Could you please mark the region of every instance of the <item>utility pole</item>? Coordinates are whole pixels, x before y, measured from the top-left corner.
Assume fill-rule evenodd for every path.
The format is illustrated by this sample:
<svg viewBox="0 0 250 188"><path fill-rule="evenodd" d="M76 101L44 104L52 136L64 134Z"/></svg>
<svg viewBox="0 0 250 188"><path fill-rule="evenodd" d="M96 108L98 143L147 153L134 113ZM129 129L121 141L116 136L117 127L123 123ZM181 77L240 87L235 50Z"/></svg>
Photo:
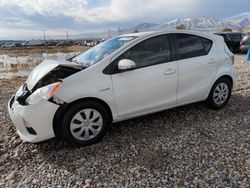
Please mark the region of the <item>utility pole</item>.
<svg viewBox="0 0 250 188"><path fill-rule="evenodd" d="M122 27L121 29L119 25L118 25L117 29L118 31L118 35L122 35L123 33Z"/></svg>
<svg viewBox="0 0 250 188"><path fill-rule="evenodd" d="M66 36L67 40L69 40L68 31L66 31Z"/></svg>
<svg viewBox="0 0 250 188"><path fill-rule="evenodd" d="M111 36L111 32L109 27L108 29L108 38L112 37Z"/></svg>
<svg viewBox="0 0 250 188"><path fill-rule="evenodd" d="M41 30L43 31L43 35L44 41L44 43L46 39L45 36L45 29Z"/></svg>

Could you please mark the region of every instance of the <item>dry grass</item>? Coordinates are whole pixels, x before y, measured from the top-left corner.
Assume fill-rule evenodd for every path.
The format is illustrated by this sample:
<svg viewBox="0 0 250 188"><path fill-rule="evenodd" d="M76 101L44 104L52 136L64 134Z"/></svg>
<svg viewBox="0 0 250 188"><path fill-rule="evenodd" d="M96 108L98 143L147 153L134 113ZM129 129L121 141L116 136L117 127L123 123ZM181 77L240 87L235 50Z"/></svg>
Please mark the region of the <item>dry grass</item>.
<svg viewBox="0 0 250 188"><path fill-rule="evenodd" d="M84 51L88 49L88 47L84 46L75 46L57 47L51 46L53 47L45 47L27 48L0 48L0 55L17 56L25 56L40 53L52 53L65 52L65 53L69 52Z"/></svg>

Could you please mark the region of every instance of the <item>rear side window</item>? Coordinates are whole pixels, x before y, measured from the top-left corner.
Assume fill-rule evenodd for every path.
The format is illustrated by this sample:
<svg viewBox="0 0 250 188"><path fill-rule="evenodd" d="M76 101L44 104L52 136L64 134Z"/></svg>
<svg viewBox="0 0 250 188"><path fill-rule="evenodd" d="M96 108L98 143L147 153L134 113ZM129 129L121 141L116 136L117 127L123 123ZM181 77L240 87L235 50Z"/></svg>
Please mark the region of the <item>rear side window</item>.
<svg viewBox="0 0 250 188"><path fill-rule="evenodd" d="M196 57L206 55L208 54L212 46L212 41L209 40L195 35L185 34L176 34L177 43L179 50L180 59L184 59Z"/></svg>
<svg viewBox="0 0 250 188"><path fill-rule="evenodd" d="M205 53L206 56L209 52L212 46L212 41L208 39L204 38L202 38L203 43L204 47Z"/></svg>

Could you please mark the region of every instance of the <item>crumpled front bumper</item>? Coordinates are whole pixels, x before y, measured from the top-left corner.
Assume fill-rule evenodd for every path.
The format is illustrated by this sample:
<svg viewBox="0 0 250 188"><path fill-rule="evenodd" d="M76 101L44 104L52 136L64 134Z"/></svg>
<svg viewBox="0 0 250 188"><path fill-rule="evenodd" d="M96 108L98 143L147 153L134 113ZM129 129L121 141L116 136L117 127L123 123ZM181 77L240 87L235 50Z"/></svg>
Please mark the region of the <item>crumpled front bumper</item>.
<svg viewBox="0 0 250 188"><path fill-rule="evenodd" d="M8 111L11 119L13 123L16 128L19 135L21 139L28 142L35 143L39 142L55 137L55 135L53 129L53 119L56 112L59 107L60 106L43 99L42 99L36 104L27 105L23 105L19 104L19 102L15 100L15 96L12 96L12 97L8 103Z"/></svg>

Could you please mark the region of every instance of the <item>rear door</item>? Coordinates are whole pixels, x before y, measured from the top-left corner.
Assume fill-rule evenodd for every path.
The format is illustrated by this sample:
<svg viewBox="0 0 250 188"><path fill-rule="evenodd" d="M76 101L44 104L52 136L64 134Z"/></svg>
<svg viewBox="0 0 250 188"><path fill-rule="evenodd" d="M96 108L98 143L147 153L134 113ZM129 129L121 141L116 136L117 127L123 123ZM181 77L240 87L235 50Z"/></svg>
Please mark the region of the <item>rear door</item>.
<svg viewBox="0 0 250 188"><path fill-rule="evenodd" d="M218 58L215 54L215 48L211 40L194 35L177 33L179 34L175 34L175 38L177 50L178 66L179 72L177 94L177 104L184 104L201 100L207 92L216 74Z"/></svg>

